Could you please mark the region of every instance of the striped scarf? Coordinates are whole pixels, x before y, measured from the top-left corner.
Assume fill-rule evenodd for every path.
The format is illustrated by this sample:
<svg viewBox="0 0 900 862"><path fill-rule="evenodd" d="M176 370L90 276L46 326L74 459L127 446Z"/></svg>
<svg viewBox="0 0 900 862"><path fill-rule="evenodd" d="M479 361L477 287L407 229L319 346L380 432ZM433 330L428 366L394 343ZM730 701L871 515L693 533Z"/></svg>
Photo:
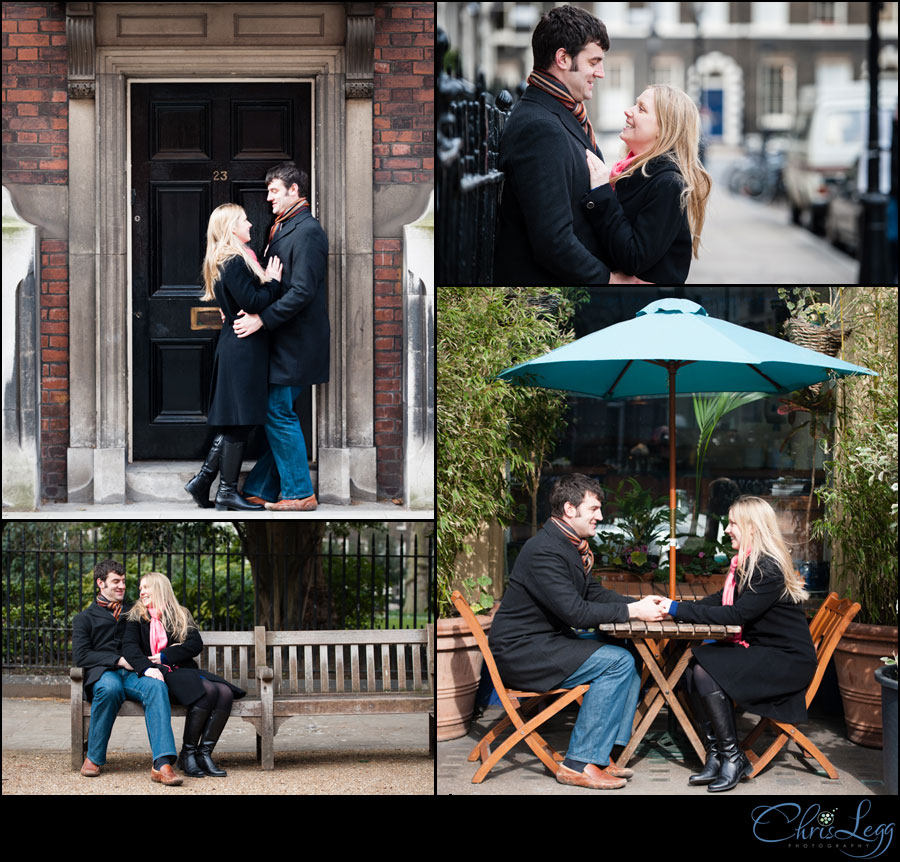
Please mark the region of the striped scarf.
<svg viewBox="0 0 900 862"><path fill-rule="evenodd" d="M96 600L99 605L112 613L116 621L118 621L122 608L122 602L116 602L106 599L103 595L98 593Z"/></svg>
<svg viewBox="0 0 900 862"><path fill-rule="evenodd" d="M592 149L596 150L596 141L593 129L583 102L577 102L571 95L565 86L557 79L551 75L535 69L527 77L527 83L552 96L568 109L582 126L587 137L590 141Z"/></svg>
<svg viewBox="0 0 900 862"><path fill-rule="evenodd" d="M569 541L574 545L580 554L585 571L585 575L590 575L593 566L594 556L591 550L588 540L580 537L570 525L555 517L551 517L551 521L558 527Z"/></svg>
<svg viewBox="0 0 900 862"><path fill-rule="evenodd" d="M306 197L301 197L291 208L277 217L270 230L268 241L264 254L264 256L268 253L268 248L272 241L281 224L298 214L304 207L309 207L309 203Z"/></svg>

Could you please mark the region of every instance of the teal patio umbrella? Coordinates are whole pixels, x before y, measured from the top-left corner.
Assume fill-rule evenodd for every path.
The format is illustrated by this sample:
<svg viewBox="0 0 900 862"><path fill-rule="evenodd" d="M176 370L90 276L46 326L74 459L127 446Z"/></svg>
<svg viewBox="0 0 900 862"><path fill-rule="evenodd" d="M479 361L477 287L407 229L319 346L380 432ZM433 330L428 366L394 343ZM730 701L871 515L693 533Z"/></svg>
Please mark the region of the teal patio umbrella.
<svg viewBox="0 0 900 862"><path fill-rule="evenodd" d="M669 596L675 598L675 521L676 501L675 450L675 396L697 393L734 392L788 393L824 381L834 376L875 375L871 370L708 315L703 307L686 299L662 299L647 305L630 320L614 324L534 359L502 371L497 377L510 383L561 390L578 395L614 400L632 397L669 397L669 496L670 518L669 557Z"/></svg>

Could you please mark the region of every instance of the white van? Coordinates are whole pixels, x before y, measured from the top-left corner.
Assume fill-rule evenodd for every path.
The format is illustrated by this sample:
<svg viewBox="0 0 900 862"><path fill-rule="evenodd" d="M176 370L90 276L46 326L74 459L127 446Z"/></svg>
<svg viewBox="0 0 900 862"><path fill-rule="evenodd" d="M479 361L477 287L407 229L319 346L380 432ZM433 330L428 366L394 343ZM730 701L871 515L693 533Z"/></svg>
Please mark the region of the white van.
<svg viewBox="0 0 900 862"><path fill-rule="evenodd" d="M784 169L784 181L793 221L799 224L808 216L811 229L817 234L823 234L827 206L834 184L844 179L853 168L866 148L868 137L869 81L861 80L842 85L819 88L810 85L801 89L797 119L787 151ZM879 114L881 147L890 147L891 122L898 95L898 82L896 78L888 79L879 80Z"/></svg>

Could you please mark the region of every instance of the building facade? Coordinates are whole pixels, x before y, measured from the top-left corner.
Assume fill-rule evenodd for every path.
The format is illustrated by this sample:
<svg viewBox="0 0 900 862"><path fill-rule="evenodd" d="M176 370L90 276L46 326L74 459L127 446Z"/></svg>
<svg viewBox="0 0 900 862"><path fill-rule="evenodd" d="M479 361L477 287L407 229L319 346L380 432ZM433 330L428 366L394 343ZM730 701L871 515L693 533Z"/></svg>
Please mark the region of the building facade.
<svg viewBox="0 0 900 862"><path fill-rule="evenodd" d="M3 3L4 367L4 506L29 509L43 501L100 502L177 499L209 439L204 416L218 320L197 298L207 216L221 202L236 201L246 208L258 244L268 231L264 176L270 166L293 158L311 177L311 206L329 238L328 287L331 329L330 381L305 394L297 405L321 502L345 503L401 496L412 508L433 508L433 488L419 478L433 453L433 388L427 384L433 331L430 211L433 169L433 3L257 3L173 3ZM18 269L7 273L7 245Z"/></svg>
<svg viewBox="0 0 900 862"><path fill-rule="evenodd" d="M604 60L605 78L587 108L604 150L617 151L623 111L649 83L667 83L684 89L700 107L708 140L733 147L742 144L747 134L783 134L792 130L805 86L833 87L865 77L869 34L869 2L574 2L605 22L612 44ZM531 36L543 12L559 4L551 2L503 2L474 4L442 2L438 4L438 21L458 54L461 76L475 82L480 73L492 93L504 88L515 94L532 68ZM883 75L896 77L898 65L898 3L881 3L878 28L881 40L879 63Z"/></svg>

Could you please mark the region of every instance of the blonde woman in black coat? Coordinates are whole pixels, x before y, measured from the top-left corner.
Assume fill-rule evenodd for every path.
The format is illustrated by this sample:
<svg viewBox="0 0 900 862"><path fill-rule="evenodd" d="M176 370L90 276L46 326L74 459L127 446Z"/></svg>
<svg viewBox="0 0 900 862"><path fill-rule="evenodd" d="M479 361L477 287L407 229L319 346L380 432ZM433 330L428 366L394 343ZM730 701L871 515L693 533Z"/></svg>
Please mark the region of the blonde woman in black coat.
<svg viewBox="0 0 900 862"><path fill-rule="evenodd" d="M638 97L634 106L625 111L625 125L620 136L627 148L627 156L610 169L591 151L586 149L592 190L582 198L582 210L590 222L603 259L611 267L650 283L673 285L686 283L692 257L698 256L706 206L711 188L711 178L699 160L700 118L696 105L682 90L666 85L651 85Z"/></svg>
<svg viewBox="0 0 900 862"><path fill-rule="evenodd" d="M199 669L193 658L202 651L203 641L189 612L177 602L170 581L161 573L149 573L141 577L139 599L128 613L123 642L123 654L139 676L148 676L164 682L168 688L170 701L187 706L182 749L177 762L186 775L193 777L224 777L227 773L213 762L212 753L229 718L233 701L246 695L245 691L209 671Z"/></svg>
<svg viewBox="0 0 900 862"><path fill-rule="evenodd" d="M246 443L252 428L265 423L267 413L269 352L268 332L263 329L239 340L232 326L240 310L257 313L279 297L282 266L278 257L273 257L264 272L249 246L251 225L242 207L229 203L217 207L210 216L207 234L207 247L203 270L205 289L202 299L217 301L224 317L214 359L207 424L220 429L198 474L184 487L201 507L210 507L209 490L217 472L222 472L215 502L216 510L262 510L264 506L247 501L238 493L237 484Z"/></svg>
<svg viewBox="0 0 900 862"><path fill-rule="evenodd" d="M742 496L730 507L727 532L736 551L724 589L698 602L660 600L662 607L677 621L742 626L742 632L731 640L695 647L685 678L692 709L701 729L707 753L705 769L689 778L690 785L706 785L709 791L728 791L753 769L737 742L731 700L754 714L794 723L806 720L805 692L816 670L816 656L802 602L807 598L803 580L793 567L790 552L778 528L776 514L770 505L760 497Z"/></svg>

